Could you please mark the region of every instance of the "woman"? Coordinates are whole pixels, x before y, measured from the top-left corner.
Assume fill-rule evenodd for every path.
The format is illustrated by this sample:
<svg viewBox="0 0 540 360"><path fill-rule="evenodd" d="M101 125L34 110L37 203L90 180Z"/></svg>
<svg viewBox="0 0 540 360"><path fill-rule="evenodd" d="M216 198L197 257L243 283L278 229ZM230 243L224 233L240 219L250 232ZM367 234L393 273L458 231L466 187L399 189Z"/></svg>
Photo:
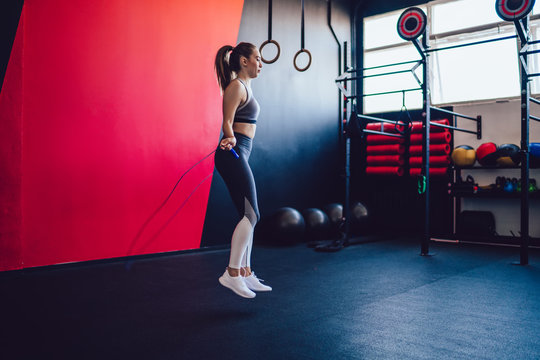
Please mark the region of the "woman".
<svg viewBox="0 0 540 360"><path fill-rule="evenodd" d="M253 44L243 42L234 47L229 45L221 47L216 55L215 64L218 82L223 92L223 135L215 156L215 166L227 185L228 190L241 218L232 234L231 248L229 264L223 275L219 278L219 282L239 295L246 298L253 298L257 295L252 291L272 291L271 287L262 284L252 271L250 262L254 227L260 217L258 209L255 182L248 161L256 128L256 122L259 112L259 105L253 96L251 89L251 80L258 77L262 67L261 57L259 51ZM232 149L238 154L238 158L233 154Z"/></svg>

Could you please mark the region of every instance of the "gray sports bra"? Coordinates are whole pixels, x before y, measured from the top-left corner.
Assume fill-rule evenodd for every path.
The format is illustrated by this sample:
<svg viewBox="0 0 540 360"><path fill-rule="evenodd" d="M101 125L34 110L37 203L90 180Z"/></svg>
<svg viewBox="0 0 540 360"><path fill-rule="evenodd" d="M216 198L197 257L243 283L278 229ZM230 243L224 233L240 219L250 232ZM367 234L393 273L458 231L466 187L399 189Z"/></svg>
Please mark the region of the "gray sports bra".
<svg viewBox="0 0 540 360"><path fill-rule="evenodd" d="M244 104L243 104L237 108L234 118L234 122L256 124L258 116L260 111L260 107L257 101L254 97L250 88L248 88L246 84L240 79L238 79L246 89L247 93L247 98Z"/></svg>

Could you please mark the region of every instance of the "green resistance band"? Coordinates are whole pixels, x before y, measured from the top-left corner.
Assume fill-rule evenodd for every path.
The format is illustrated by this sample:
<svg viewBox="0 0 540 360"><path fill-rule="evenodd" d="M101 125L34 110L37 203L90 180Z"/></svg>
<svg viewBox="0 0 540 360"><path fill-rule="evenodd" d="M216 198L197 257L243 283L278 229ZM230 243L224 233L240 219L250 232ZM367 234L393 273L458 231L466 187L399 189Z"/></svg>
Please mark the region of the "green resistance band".
<svg viewBox="0 0 540 360"><path fill-rule="evenodd" d="M426 178L424 175L420 175L418 179L418 193L420 194L424 194L426 190Z"/></svg>

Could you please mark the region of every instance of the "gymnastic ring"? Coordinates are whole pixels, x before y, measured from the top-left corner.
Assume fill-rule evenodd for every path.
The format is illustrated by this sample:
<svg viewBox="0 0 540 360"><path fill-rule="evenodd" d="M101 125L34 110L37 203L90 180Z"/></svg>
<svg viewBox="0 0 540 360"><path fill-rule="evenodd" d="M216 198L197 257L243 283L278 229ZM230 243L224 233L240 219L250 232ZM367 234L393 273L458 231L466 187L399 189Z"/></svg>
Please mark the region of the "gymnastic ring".
<svg viewBox="0 0 540 360"><path fill-rule="evenodd" d="M280 46L278 42L274 40L265 40L261 45L259 51L261 55L261 59L264 63L269 64L271 64L278 60L278 59L280 55ZM262 54L263 48L270 43L274 44L277 48L277 54L274 59L269 60L265 59Z"/></svg>
<svg viewBox="0 0 540 360"><path fill-rule="evenodd" d="M306 71L310 66L312 61L312 57L310 51L306 49L300 49L295 55L294 57L293 64L296 70L300 72ZM304 52L308 54L309 58L309 61L306 67L304 68L299 68L296 63L297 59L297 58L301 53L305 53Z"/></svg>

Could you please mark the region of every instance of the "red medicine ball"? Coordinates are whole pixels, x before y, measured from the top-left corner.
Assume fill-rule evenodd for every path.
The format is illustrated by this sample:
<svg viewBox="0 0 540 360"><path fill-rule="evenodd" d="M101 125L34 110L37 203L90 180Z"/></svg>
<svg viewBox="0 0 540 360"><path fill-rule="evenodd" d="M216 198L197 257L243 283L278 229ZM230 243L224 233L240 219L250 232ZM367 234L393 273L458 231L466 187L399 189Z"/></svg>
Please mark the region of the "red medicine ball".
<svg viewBox="0 0 540 360"><path fill-rule="evenodd" d="M484 166L491 166L496 165L496 161L498 156L497 151L497 145L491 142L487 143L484 143L480 145L476 151L477 159L480 164Z"/></svg>

